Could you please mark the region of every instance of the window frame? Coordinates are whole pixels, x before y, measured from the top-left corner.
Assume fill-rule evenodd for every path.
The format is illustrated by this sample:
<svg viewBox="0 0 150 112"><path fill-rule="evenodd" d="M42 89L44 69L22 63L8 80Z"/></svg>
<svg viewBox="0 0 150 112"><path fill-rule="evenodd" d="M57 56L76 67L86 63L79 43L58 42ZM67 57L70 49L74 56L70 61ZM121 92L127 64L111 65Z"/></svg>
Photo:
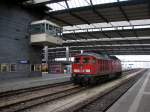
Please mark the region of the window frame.
<svg viewBox="0 0 150 112"><path fill-rule="evenodd" d="M41 72L41 64L34 64L34 71L37 72Z"/></svg>
<svg viewBox="0 0 150 112"><path fill-rule="evenodd" d="M16 72L17 70L17 66L14 62L14 64L9 64L9 71L12 72ZM16 70L12 70L12 65L14 65L15 69Z"/></svg>
<svg viewBox="0 0 150 112"><path fill-rule="evenodd" d="M0 70L2 72L9 72L10 71L9 68L9 64L5 63L2 63L0 67L1 67ZM6 71L3 71L2 66L3 68L6 64Z"/></svg>

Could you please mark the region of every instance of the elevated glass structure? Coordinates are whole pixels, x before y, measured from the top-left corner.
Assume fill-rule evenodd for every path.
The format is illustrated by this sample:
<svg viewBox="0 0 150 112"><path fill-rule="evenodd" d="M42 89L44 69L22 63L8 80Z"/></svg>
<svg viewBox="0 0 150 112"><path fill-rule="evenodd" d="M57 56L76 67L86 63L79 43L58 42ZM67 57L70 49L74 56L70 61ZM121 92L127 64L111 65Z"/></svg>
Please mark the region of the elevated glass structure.
<svg viewBox="0 0 150 112"><path fill-rule="evenodd" d="M36 21L31 23L31 43L34 44L43 44L47 45L54 44L62 44L62 28L59 26L47 20L43 20L39 21Z"/></svg>

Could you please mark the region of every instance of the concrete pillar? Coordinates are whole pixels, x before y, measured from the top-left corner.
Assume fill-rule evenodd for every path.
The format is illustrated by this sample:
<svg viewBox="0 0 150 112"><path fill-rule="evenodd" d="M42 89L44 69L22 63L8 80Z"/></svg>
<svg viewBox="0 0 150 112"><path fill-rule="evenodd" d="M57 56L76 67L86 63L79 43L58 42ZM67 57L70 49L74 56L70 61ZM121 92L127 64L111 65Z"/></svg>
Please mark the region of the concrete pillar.
<svg viewBox="0 0 150 112"><path fill-rule="evenodd" d="M48 62L48 46L44 46L44 59L46 62L47 64Z"/></svg>
<svg viewBox="0 0 150 112"><path fill-rule="evenodd" d="M69 47L66 47L66 61L69 61Z"/></svg>

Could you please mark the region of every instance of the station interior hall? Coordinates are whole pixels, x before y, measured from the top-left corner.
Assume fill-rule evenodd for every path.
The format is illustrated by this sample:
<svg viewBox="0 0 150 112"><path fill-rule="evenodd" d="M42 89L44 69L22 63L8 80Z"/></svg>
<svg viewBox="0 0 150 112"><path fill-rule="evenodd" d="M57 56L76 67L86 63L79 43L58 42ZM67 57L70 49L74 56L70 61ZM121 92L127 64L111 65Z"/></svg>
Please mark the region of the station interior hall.
<svg viewBox="0 0 150 112"><path fill-rule="evenodd" d="M150 0L0 0L0 112L150 112Z"/></svg>

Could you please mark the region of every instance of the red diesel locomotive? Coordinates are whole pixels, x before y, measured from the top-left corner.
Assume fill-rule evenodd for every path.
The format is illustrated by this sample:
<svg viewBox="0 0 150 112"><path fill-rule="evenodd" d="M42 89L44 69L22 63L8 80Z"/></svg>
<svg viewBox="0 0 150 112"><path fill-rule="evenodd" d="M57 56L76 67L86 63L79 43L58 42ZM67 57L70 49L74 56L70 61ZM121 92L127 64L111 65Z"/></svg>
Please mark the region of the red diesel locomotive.
<svg viewBox="0 0 150 112"><path fill-rule="evenodd" d="M99 81L99 79L112 77L116 76L120 76L122 72L120 71L122 71L121 67L121 63L119 59L118 58L114 56L110 56L101 54L91 53L82 53L84 54L77 55L75 56L75 60L73 64L72 65L72 79L73 83L78 84L94 84Z"/></svg>

